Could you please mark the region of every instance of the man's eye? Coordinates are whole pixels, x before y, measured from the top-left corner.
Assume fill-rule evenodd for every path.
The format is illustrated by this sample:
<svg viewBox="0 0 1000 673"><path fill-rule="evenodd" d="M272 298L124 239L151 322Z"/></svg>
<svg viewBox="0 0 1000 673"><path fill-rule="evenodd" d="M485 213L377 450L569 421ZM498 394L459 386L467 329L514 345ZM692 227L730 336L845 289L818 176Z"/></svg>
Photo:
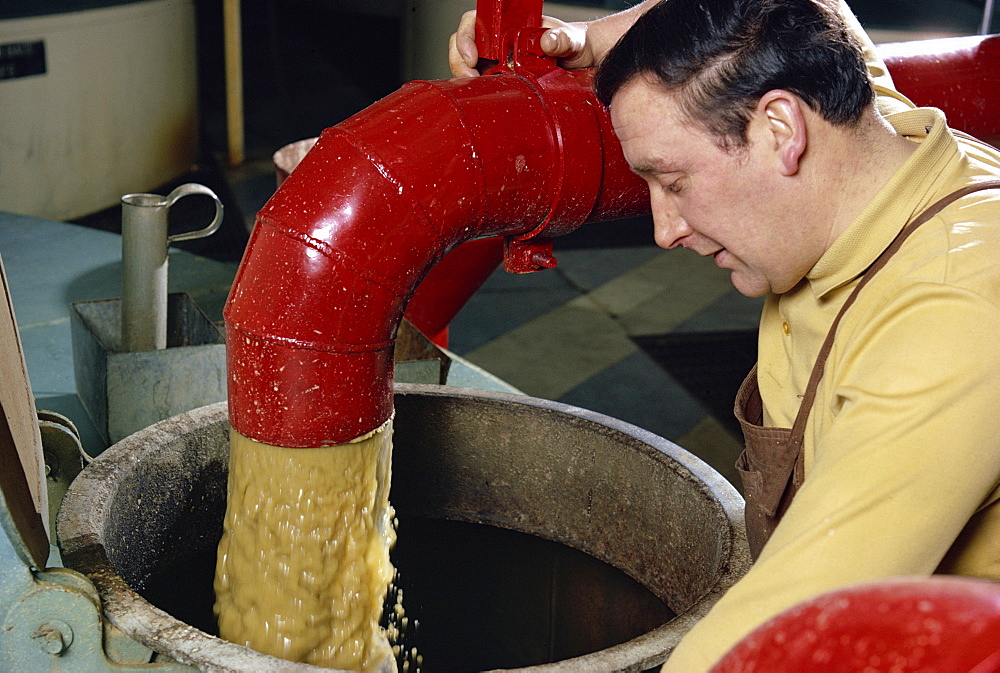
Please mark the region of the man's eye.
<svg viewBox="0 0 1000 673"><path fill-rule="evenodd" d="M672 193L680 193L682 190L681 180L679 179L665 186L666 190Z"/></svg>

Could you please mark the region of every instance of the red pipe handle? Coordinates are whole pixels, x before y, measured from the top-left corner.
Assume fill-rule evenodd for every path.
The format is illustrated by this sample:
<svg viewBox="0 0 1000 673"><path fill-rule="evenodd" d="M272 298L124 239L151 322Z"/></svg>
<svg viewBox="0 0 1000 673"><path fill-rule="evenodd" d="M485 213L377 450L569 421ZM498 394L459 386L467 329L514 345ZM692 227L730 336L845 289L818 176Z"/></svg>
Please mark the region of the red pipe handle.
<svg viewBox="0 0 1000 673"><path fill-rule="evenodd" d="M510 29L541 27L542 0L477 0L476 43L481 58L498 61L504 56L503 47L503 35Z"/></svg>

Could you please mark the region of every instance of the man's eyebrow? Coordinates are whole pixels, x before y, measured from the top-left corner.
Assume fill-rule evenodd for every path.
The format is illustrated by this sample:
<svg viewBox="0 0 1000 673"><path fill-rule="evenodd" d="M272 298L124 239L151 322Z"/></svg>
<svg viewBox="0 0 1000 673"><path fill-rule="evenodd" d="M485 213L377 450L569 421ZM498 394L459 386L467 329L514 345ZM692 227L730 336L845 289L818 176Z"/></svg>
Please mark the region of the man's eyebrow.
<svg viewBox="0 0 1000 673"><path fill-rule="evenodd" d="M630 170L637 175L644 177L648 177L656 175L664 175L679 172L677 169L670 165L666 165L653 163L647 163L645 160L630 166Z"/></svg>

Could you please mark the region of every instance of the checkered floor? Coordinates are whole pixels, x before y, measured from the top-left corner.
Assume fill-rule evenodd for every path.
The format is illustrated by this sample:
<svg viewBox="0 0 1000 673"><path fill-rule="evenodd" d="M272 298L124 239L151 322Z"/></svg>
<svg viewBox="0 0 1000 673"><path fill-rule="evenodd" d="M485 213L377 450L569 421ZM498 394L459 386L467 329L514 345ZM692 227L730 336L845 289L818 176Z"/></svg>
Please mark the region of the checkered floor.
<svg viewBox="0 0 1000 673"><path fill-rule="evenodd" d="M727 425L728 413L715 411L704 403L703 390L694 388L690 376L682 383L637 343L635 339L682 333L690 338L677 341L692 351L685 364L704 370L698 384L715 390L716 396L728 397L733 374L713 380L712 372L720 368L734 370L738 379L751 352L738 354L721 362L710 362L696 352L701 342L721 333L744 335L756 329L761 303L741 296L731 286L727 272L686 250L665 251L650 245L639 247L599 247L558 251L559 267L525 276L496 271L451 324L451 349L529 395L557 400L617 417L672 440L699 456L732 481L736 477L732 466L742 444ZM684 352L674 356L685 362Z"/></svg>

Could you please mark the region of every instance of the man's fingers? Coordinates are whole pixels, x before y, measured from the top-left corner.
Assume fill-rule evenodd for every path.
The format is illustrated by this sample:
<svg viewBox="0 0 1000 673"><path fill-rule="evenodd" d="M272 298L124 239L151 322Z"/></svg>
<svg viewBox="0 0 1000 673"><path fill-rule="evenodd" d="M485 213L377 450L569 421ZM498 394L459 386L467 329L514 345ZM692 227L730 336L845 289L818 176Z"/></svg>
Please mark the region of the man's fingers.
<svg viewBox="0 0 1000 673"><path fill-rule="evenodd" d="M540 43L543 50L549 55L559 58L563 66L572 68L581 67L588 67L595 64L586 44L586 28L579 24L567 24L558 22L562 25L550 26L550 30L543 35Z"/></svg>
<svg viewBox="0 0 1000 673"><path fill-rule="evenodd" d="M449 39L449 66L452 73L455 77L474 77L479 75L478 71L468 65L466 58L460 51L457 45L458 38L457 34L452 34Z"/></svg>
<svg viewBox="0 0 1000 673"><path fill-rule="evenodd" d="M564 28L555 28L548 31L541 37L541 47L550 56L561 57L574 56L583 45L577 43L572 39L572 35Z"/></svg>
<svg viewBox="0 0 1000 673"><path fill-rule="evenodd" d="M474 9L463 13L456 33L452 34L449 40L449 65L453 74L457 77L477 76L479 72L475 70L478 60L478 51L475 41L475 31L476 13Z"/></svg>

